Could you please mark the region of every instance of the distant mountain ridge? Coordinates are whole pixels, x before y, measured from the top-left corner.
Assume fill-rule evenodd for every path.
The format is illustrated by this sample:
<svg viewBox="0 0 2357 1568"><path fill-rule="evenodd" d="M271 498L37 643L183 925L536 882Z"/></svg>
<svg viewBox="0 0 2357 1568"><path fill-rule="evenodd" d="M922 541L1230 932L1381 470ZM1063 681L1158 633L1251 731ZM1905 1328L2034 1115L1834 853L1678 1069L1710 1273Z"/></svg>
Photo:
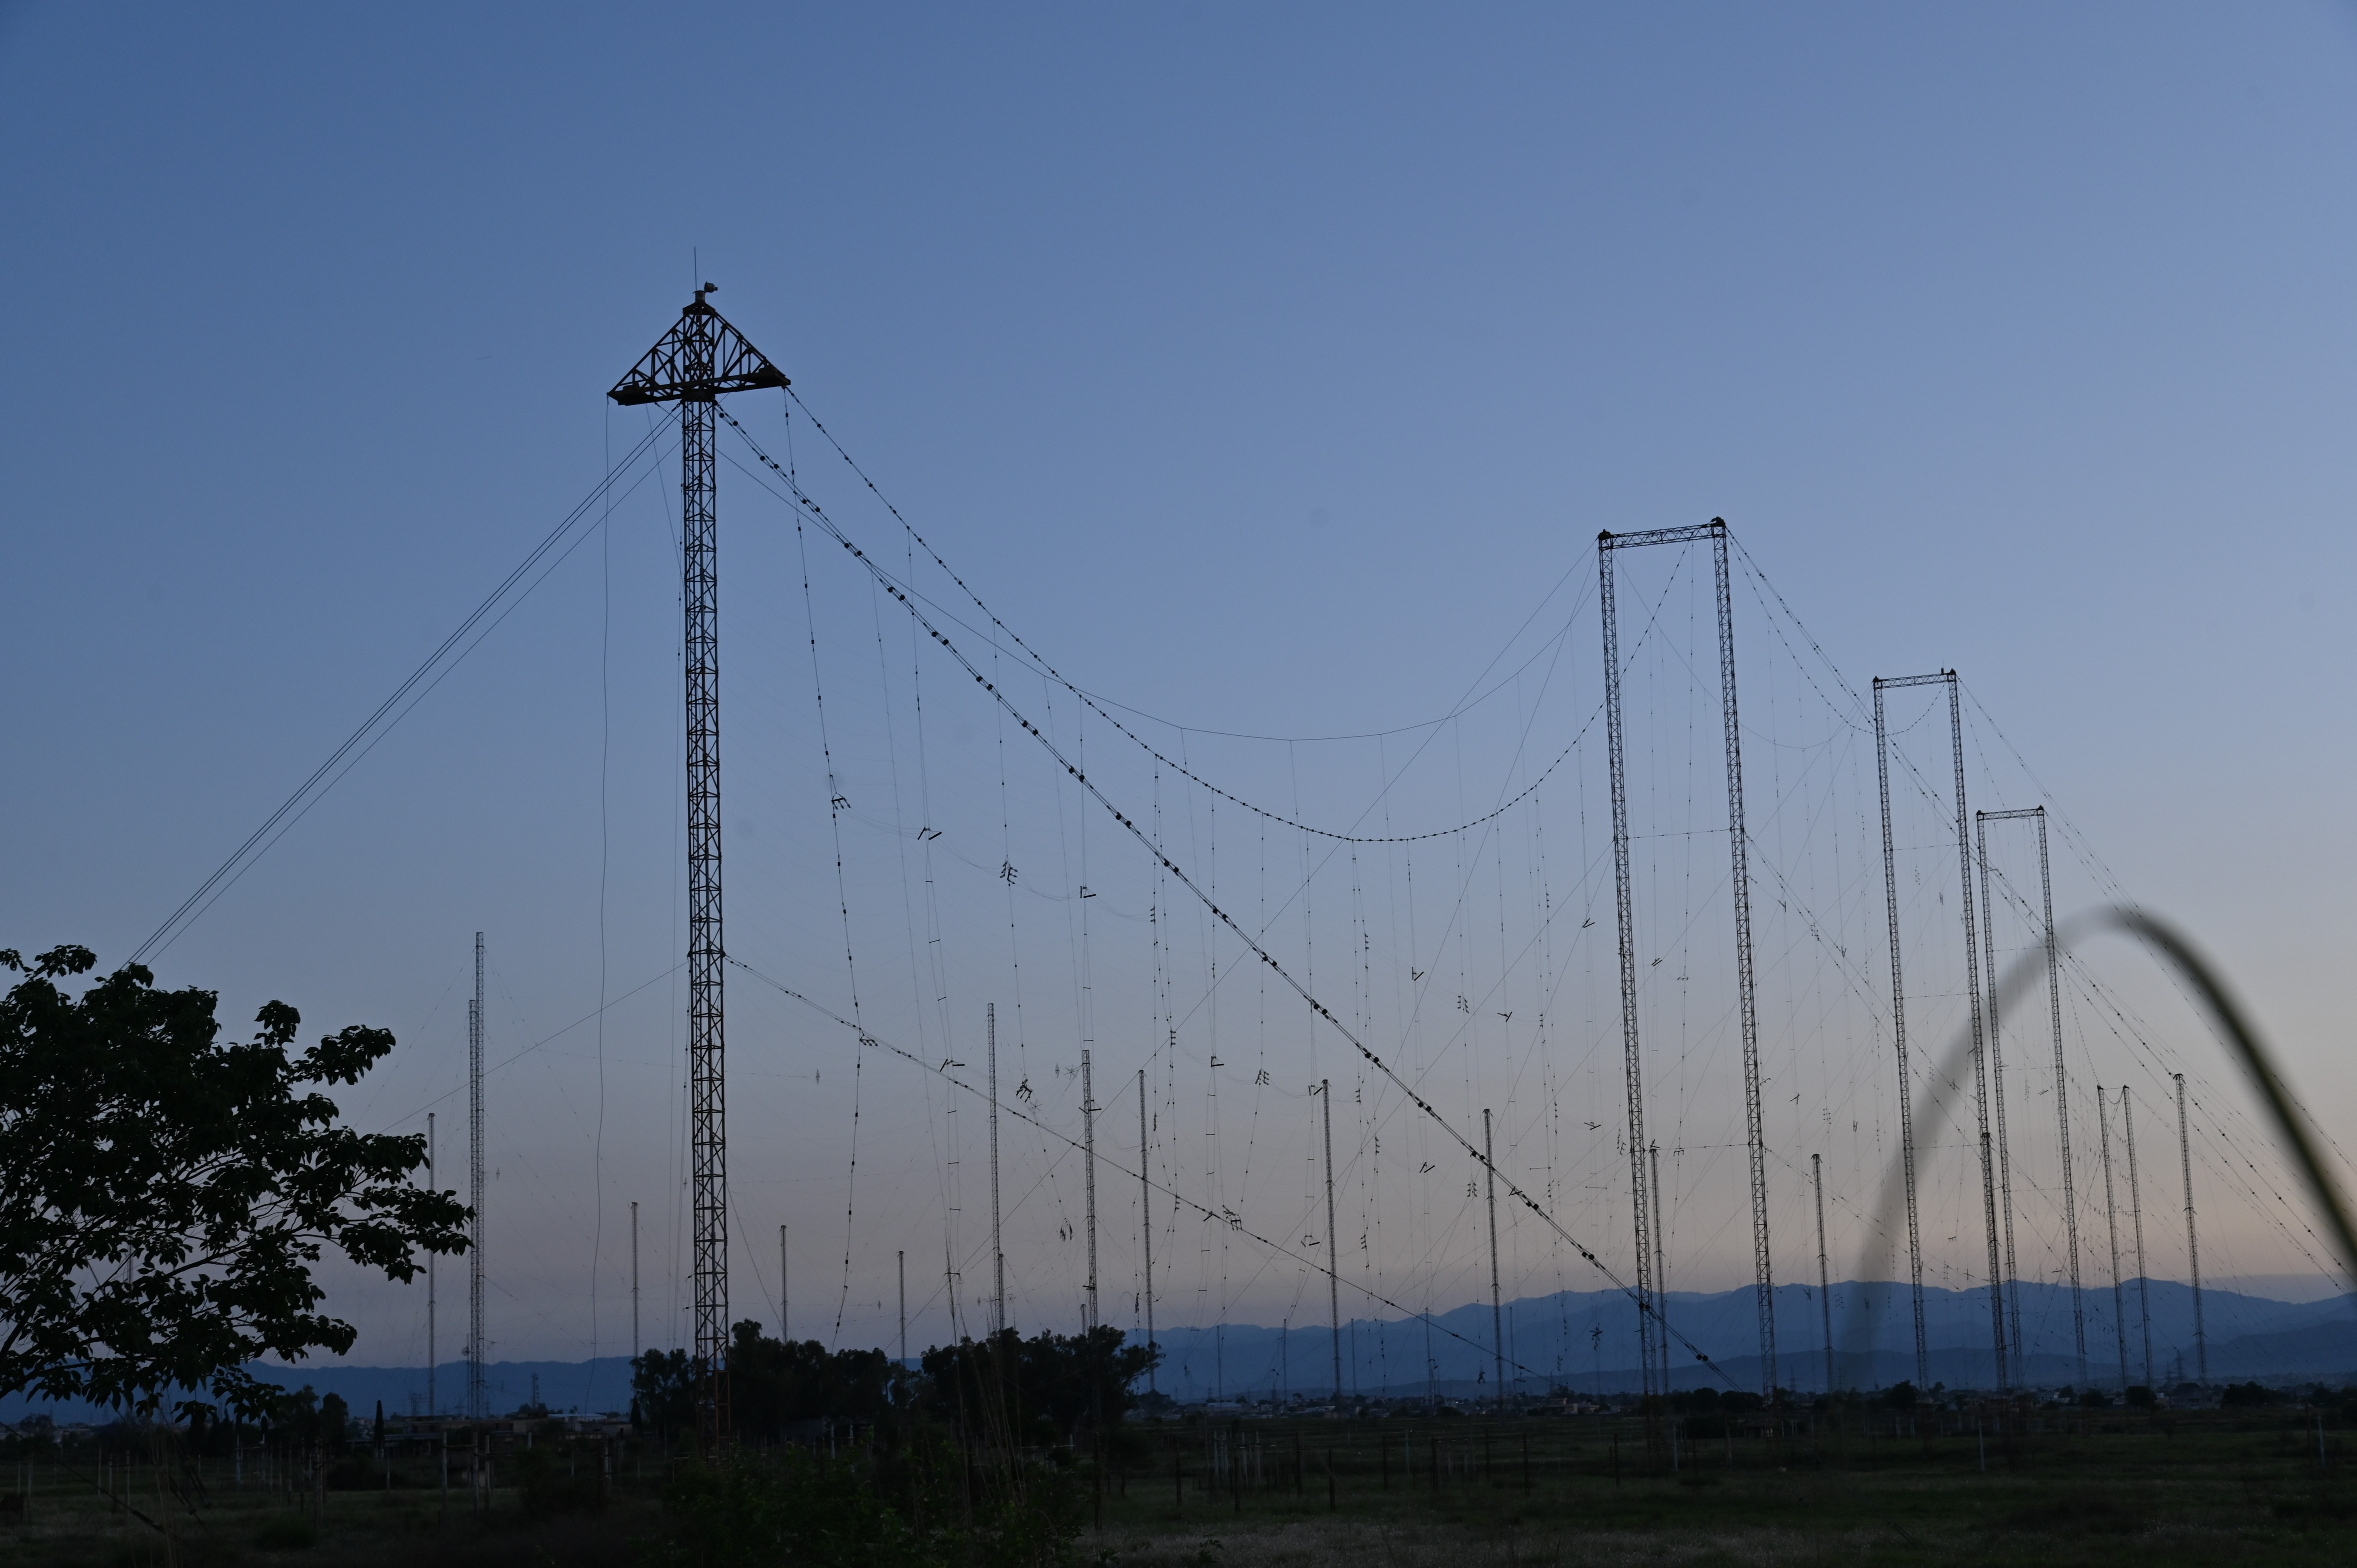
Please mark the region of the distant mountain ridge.
<svg viewBox="0 0 2357 1568"><path fill-rule="evenodd" d="M2202 1294L2212 1380L2318 1379L2357 1382L2357 1294L2298 1304L2217 1289ZM1285 1326L1241 1324L1157 1328L1165 1358L1155 1384L1178 1400L1331 1394L1335 1380L1332 1336L1321 1322ZM1566 1291L1505 1305L1509 1381L1526 1393L1560 1384L1582 1392L1629 1392L1638 1388L1635 1306L1624 1294ZM1480 1397L1493 1393L1491 1307L1485 1302L1407 1319L1347 1319L1342 1327L1342 1383L1347 1395ZM2118 1384L2121 1361L2110 1284L2082 1293L2087 1362L2081 1377L2069 1287L2040 1282L2020 1286L2027 1380L2034 1387ZM1755 1293L1745 1288L1720 1293L1669 1292L1665 1308L1673 1332L1711 1357L1708 1367L1674 1340L1670 1380L1677 1389L1716 1383L1752 1389L1760 1381ZM1903 1283L1837 1283L1831 1292L1838 1384L1876 1388L1915 1376L1911 1314ZM511 1361L485 1368L490 1407L503 1414L528 1401L537 1377L540 1400L553 1411L622 1412L629 1404L629 1359L611 1356L587 1362ZM1925 1323L1932 1380L1960 1389L1994 1386L1988 1291L1925 1287ZM426 1371L421 1368L261 1366L255 1372L285 1386L341 1394L357 1418L371 1418L380 1399L389 1417L425 1408ZM1774 1293L1779 1384L1807 1395L1825 1388L1824 1311L1813 1286L1781 1285ZM2148 1281L2153 1380L2166 1383L2196 1374L2191 1289L2180 1282ZM2124 1284L2129 1383L2145 1382L2143 1321L2136 1281ZM43 1409L60 1420L107 1419L86 1407L44 1405L19 1396L0 1401L0 1422ZM436 1401L447 1412L464 1408L466 1366L454 1361L436 1369Z"/></svg>

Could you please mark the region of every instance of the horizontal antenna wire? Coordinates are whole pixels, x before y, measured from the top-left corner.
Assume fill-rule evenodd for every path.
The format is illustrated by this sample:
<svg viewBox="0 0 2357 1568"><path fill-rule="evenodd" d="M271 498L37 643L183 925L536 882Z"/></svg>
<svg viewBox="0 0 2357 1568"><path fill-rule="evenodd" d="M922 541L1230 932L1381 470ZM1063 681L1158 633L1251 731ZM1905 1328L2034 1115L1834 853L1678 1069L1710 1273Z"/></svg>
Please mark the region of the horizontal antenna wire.
<svg viewBox="0 0 2357 1568"><path fill-rule="evenodd" d="M393 725L381 724L516 585L587 516L621 477L667 434L668 427L658 424L603 478L563 520L271 815L129 956L135 963L171 944L275 842L283 823L288 829L342 777L338 768L359 746L362 757ZM404 707L393 721L393 725L408 711Z"/></svg>
<svg viewBox="0 0 2357 1568"><path fill-rule="evenodd" d="M1641 1314L1653 1317L1663 1330L1733 1387L1734 1380L1617 1275L1595 1252L1578 1241L1555 1218L1501 1170L1297 979L1230 914L1216 904L1183 868L1157 849L1149 834L1112 803L1109 798L974 664L968 656L927 619L909 594L841 531L813 499L723 410L722 414L766 466L783 479L816 523L847 551L1022 728L1219 921L1229 929L1245 946L1481 1167L1496 1176L1509 1192L1628 1298ZM1069 690L1079 690L1055 676Z"/></svg>
<svg viewBox="0 0 2357 1568"><path fill-rule="evenodd" d="M1068 680L998 617L909 522L802 401L789 389L788 393L869 490L937 565L1040 672L1067 690L1125 736L1163 765L1230 802L1266 819L1322 838L1353 843L1408 843L1454 835L1499 818L1535 792L1577 748L1579 737L1575 738L1526 789L1489 813L1448 828L1412 835L1361 836L1334 832L1284 816L1233 794L1192 771L1181 762L1164 754L1107 711L1095 696ZM722 408L720 415L735 427L763 462L788 481L805 506L815 509L817 503L810 499L791 476L764 454L743 426ZM1456 712L1428 725L1405 726L1410 729L1436 727L1467 710L1461 698ZM1535 608L1514 635L1517 639L1539 612ZM1571 612L1575 615L1587 596L1584 587ZM1560 581L1541 602L1541 609L1560 587ZM889 578L871 564L870 567L890 586ZM1503 650L1491 661L1493 668ZM913 584L908 585L910 593L916 592ZM1336 738L1365 738L1358 736Z"/></svg>

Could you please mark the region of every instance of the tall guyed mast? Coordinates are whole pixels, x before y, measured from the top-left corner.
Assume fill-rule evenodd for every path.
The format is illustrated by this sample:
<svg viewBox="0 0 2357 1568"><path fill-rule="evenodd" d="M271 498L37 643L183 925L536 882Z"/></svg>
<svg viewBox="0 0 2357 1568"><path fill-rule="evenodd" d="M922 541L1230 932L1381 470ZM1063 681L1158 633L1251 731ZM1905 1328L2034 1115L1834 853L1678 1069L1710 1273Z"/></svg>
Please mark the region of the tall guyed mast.
<svg viewBox="0 0 2357 1568"><path fill-rule="evenodd" d="M688 866L688 1029L694 1355L703 1375L697 1399L699 1446L708 1449L725 1441L730 1429L726 1355L728 1339L725 1086L724 965L717 669L716 488L716 446L717 401L724 393L788 386L788 379L706 302L715 285L705 284L675 324L608 394L623 406L673 403L680 408Z"/></svg>

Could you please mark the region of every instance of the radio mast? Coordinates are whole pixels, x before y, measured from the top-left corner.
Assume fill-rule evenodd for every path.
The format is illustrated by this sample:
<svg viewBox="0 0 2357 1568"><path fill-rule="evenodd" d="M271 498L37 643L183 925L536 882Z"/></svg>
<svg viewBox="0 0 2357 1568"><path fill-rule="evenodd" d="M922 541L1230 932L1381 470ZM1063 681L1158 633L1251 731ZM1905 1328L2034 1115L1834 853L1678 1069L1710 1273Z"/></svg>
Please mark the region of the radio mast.
<svg viewBox="0 0 2357 1568"><path fill-rule="evenodd" d="M682 506L688 861L688 986L694 1357L702 1378L697 1399L698 1447L707 1451L726 1441L730 1424L726 1359L728 1339L725 1086L724 967L717 672L716 403L722 393L788 386L788 379L705 301L716 286L706 282L675 324L608 393L620 406L673 403L679 406L683 470Z"/></svg>

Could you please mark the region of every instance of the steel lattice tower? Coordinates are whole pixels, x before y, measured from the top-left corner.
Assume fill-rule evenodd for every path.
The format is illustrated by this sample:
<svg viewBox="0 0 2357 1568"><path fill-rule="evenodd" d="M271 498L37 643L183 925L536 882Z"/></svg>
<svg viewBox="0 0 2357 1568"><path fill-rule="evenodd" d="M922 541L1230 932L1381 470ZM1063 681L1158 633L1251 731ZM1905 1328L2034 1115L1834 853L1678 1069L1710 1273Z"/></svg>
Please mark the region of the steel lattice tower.
<svg viewBox="0 0 2357 1568"><path fill-rule="evenodd" d="M2113 1173L2108 1139L2108 1108L2101 1085L2096 1086L2102 1168L2104 1173L2107 1233L2111 1260L2120 1387L2124 1395L2128 1384L2127 1344L2126 1336L2124 1290L2121 1273Z"/></svg>
<svg viewBox="0 0 2357 1568"><path fill-rule="evenodd" d="M2041 878L2041 914L2050 994L2050 1021L2054 1066L2067 1254L2072 1290L2073 1324L2078 1382L2083 1385L2087 1380L2083 1295L2075 1195L2075 1176L2067 1114L2067 1077L2059 984L2059 950L2053 910L2045 807L2040 806L1980 813L1981 822L2032 820L2037 825Z"/></svg>
<svg viewBox="0 0 2357 1568"><path fill-rule="evenodd" d="M2201 1298L2195 1206L2191 1177L2185 1076L2180 1072L2172 1074L2175 1082L2179 1128L2180 1154L2188 1237L2190 1278L2192 1298L2199 1381L2205 1388L2209 1382L2205 1328Z"/></svg>
<svg viewBox="0 0 2357 1568"><path fill-rule="evenodd" d="M484 1065L484 938L479 930L475 937L474 963L475 993L469 1004L469 1125L470 1129L469 1316L467 1409L469 1419L481 1420L487 1415L484 1363L484 1260L486 1191L484 1149L483 1069Z"/></svg>
<svg viewBox="0 0 2357 1568"><path fill-rule="evenodd" d="M2004 1079L2001 1028L1986 834L1987 811L1975 812L1976 853L1979 869L1981 933L1986 995L1987 1046L1996 1141L1999 1202L2004 1233L2004 1264L2014 1382L2025 1381L2022 1322Z"/></svg>
<svg viewBox="0 0 2357 1568"><path fill-rule="evenodd" d="M698 1445L708 1449L726 1440L730 1427L726 1359L728 1332L725 1087L724 965L718 733L716 413L720 394L788 385L787 378L705 302L715 285L705 283L674 325L608 394L621 406L676 402L680 409L689 908L687 949L694 1355L704 1376L698 1400Z"/></svg>
<svg viewBox="0 0 2357 1568"><path fill-rule="evenodd" d="M1667 1330L1655 1321L1660 1312L1650 1254L1660 1248L1649 1214L1631 888L1614 566L1614 552L1635 547L1709 540L1713 549L1744 1087L1755 1276L1763 1394L1772 1398L1778 1374L1748 860L1735 662L1727 526L1718 518L1708 524L1598 536L1599 595L1602 618L1623 1035L1640 1313L1641 1356L1646 1393L1652 1393L1655 1328L1663 1327L1659 1352L1666 1365Z"/></svg>
<svg viewBox="0 0 2357 1568"><path fill-rule="evenodd" d="M2144 1378L2144 1385L2149 1388L2153 1381L2148 1283L2149 1283L2141 1216L2139 1176L2133 1129L2132 1101L2128 1086L2122 1085L2122 1110L2129 1173L2131 1215L2138 1279Z"/></svg>
<svg viewBox="0 0 2357 1568"><path fill-rule="evenodd" d="M1980 949L1973 906L1973 852L1962 746L1960 686L1953 670L1910 677L1878 678L1873 682L1883 851L1892 979L1894 1039L1899 1069L1903 1167L1909 1230L1911 1302L1919 1382L1930 1380L1929 1357L1922 1291L1922 1269L1902 980L1901 940L1889 771L1884 692L1929 685L1946 685L1950 709L1954 809L1978 1144L1983 1191L1995 1375L2001 1389L2007 1385L2007 1334L1996 1188L1996 1165L1991 1123L1984 1000L1980 986Z"/></svg>

